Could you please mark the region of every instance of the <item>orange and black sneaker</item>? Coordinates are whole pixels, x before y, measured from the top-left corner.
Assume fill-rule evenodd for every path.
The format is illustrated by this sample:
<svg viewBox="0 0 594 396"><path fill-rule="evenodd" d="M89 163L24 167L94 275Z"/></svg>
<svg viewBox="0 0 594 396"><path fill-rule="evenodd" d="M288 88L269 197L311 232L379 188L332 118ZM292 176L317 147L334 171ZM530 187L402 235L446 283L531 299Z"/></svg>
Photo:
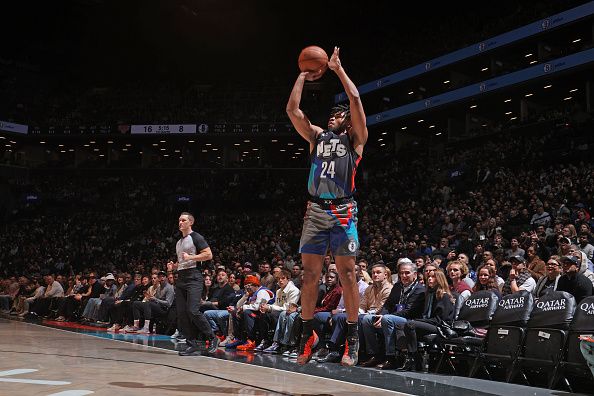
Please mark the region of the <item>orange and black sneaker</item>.
<svg viewBox="0 0 594 396"><path fill-rule="evenodd" d="M301 340L298 351L297 363L300 365L305 365L311 358L313 354L313 351L318 344L319 338L314 330L309 338L302 337Z"/></svg>
<svg viewBox="0 0 594 396"><path fill-rule="evenodd" d="M345 350L341 360L341 365L351 367L357 365L358 361L358 357L359 341L358 335L353 336L348 336L345 345Z"/></svg>
<svg viewBox="0 0 594 396"><path fill-rule="evenodd" d="M239 351L252 351L255 349L256 345L254 341L250 340L248 340L245 344L238 346L237 349Z"/></svg>

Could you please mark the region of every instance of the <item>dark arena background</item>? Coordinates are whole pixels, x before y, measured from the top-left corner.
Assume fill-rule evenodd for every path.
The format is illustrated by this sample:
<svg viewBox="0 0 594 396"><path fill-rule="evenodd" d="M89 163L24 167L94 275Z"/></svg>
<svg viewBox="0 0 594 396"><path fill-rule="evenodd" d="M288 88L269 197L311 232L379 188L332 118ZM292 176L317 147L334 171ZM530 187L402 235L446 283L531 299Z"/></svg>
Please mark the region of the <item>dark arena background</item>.
<svg viewBox="0 0 594 396"><path fill-rule="evenodd" d="M0 4L0 395L188 395L192 394L309 395L539 395L594 394L593 365L594 305L594 119L594 1L419 2L301 2L186 0L22 0ZM356 86L365 111L369 135L355 177L358 208L357 283L361 294L358 365L344 366L346 322L335 258L329 250L323 265L313 326L319 339L307 364L296 364L302 326L299 296L305 277L299 246L308 198L310 164L316 154L295 129L285 109L299 72L297 57L309 45L321 46L330 56L337 45L342 66ZM193 308L209 324L217 339L186 339L178 325L179 276L167 263L181 261L175 250L183 211L194 215L193 229L206 239L213 258L200 263L203 293ZM299 106L313 124L326 128L333 105L350 103L336 72L329 69L318 80L305 82ZM432 303L442 290L453 309L446 321ZM436 332L422 330L433 319ZM261 291L274 299L259 301ZM439 278L448 283L436 292Z"/></svg>

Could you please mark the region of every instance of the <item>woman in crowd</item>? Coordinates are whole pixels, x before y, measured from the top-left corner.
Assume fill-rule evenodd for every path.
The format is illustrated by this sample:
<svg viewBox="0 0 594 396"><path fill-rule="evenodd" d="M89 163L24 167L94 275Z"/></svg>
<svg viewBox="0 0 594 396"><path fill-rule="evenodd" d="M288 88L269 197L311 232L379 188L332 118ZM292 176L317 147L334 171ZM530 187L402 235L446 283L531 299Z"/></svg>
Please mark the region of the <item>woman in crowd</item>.
<svg viewBox="0 0 594 396"><path fill-rule="evenodd" d="M497 275L497 263L495 259L494 258L490 258L485 261L485 265L491 267L495 273L495 280L498 288L501 293L501 291L505 282L504 279Z"/></svg>
<svg viewBox="0 0 594 396"><path fill-rule="evenodd" d="M401 370L414 371L419 362L417 354L417 340L419 336L430 334L439 333L443 323L450 323L454 320L455 308L454 302L455 300L449 289L447 280L443 272L436 270L425 274L426 293L425 298L425 306L422 319L409 321L403 325L397 325L396 330L397 343L404 341L406 344L407 353Z"/></svg>
<svg viewBox="0 0 594 396"><path fill-rule="evenodd" d="M479 266L477 270L477 282L471 291L474 293L482 290L486 290L493 291L500 300L501 294L498 286L496 280L496 274L494 269L490 266L484 264Z"/></svg>
<svg viewBox="0 0 594 396"><path fill-rule="evenodd" d="M543 296L551 291L556 291L557 287L558 281L563 272L561 264L559 260L560 256L554 255L549 258L546 264L545 275L539 279L533 292L534 298L539 298Z"/></svg>
<svg viewBox="0 0 594 396"><path fill-rule="evenodd" d="M462 296L464 300L468 299L472 292L471 287L463 280L468 272L468 268L462 261L456 260L448 263L446 269L449 277L452 283L450 290Z"/></svg>
<svg viewBox="0 0 594 396"><path fill-rule="evenodd" d="M211 300L213 290L212 285L212 279L211 275L207 274L205 274L203 280L204 285L202 293L202 303L209 301Z"/></svg>
<svg viewBox="0 0 594 396"><path fill-rule="evenodd" d="M470 264L470 260L467 254L463 253L459 253L457 256L457 261L461 262L466 268L465 272L461 279L472 289L473 288L475 283L473 279L475 275L473 271L471 271Z"/></svg>

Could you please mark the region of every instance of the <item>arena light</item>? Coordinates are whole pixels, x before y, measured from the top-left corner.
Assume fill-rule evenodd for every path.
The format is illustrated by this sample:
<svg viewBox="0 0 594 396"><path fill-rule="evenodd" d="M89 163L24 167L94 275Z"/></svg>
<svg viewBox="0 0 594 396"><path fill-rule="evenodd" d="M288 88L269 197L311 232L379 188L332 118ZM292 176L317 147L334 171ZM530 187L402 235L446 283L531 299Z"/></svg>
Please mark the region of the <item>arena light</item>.
<svg viewBox="0 0 594 396"><path fill-rule="evenodd" d="M67 151L71 152L74 152L74 149L70 149Z"/></svg>
<svg viewBox="0 0 594 396"><path fill-rule="evenodd" d="M38 142L41 144L45 144L47 142L43 141Z"/></svg>
<svg viewBox="0 0 594 396"><path fill-rule="evenodd" d="M166 149L165 148L161 148L160 151L166 151Z"/></svg>
<svg viewBox="0 0 594 396"><path fill-rule="evenodd" d="M379 145L382 147L386 145L387 144L383 143Z"/></svg>
<svg viewBox="0 0 594 396"><path fill-rule="evenodd" d="M379 138L378 141L379 142L383 141L383 138Z"/></svg>
<svg viewBox="0 0 594 396"><path fill-rule="evenodd" d="M166 143L166 141L165 140L161 140L158 142L162 143Z"/></svg>
<svg viewBox="0 0 594 396"><path fill-rule="evenodd" d="M306 150L302 147L298 148L299 152L300 151Z"/></svg>
<svg viewBox="0 0 594 396"><path fill-rule="evenodd" d="M533 96L533 93L529 93L524 96L527 97Z"/></svg>
<svg viewBox="0 0 594 396"><path fill-rule="evenodd" d="M550 84L543 87L545 89L551 88L553 86Z"/></svg>
<svg viewBox="0 0 594 396"><path fill-rule="evenodd" d="M127 152L129 150L126 148L122 148L122 152L123 151Z"/></svg>
<svg viewBox="0 0 594 396"><path fill-rule="evenodd" d="M182 150L177 149L173 151L176 153L180 153L181 151Z"/></svg>
<svg viewBox="0 0 594 396"><path fill-rule="evenodd" d="M435 125L430 125L428 128L430 129L435 127Z"/></svg>
<svg viewBox="0 0 594 396"><path fill-rule="evenodd" d="M572 40L572 43L577 43L581 41L581 38L576 39Z"/></svg>
<svg viewBox="0 0 594 396"><path fill-rule="evenodd" d="M532 61L528 64L534 64L538 62L535 60Z"/></svg>
<svg viewBox="0 0 594 396"><path fill-rule="evenodd" d="M485 124L480 125L483 127L487 127L487 126L486 122Z"/></svg>
<svg viewBox="0 0 594 396"><path fill-rule="evenodd" d="M107 141L108 144L112 144L115 143L111 140Z"/></svg>
<svg viewBox="0 0 594 396"><path fill-rule="evenodd" d="M195 140L189 140L188 143L195 143Z"/></svg>
<svg viewBox="0 0 594 396"><path fill-rule="evenodd" d="M7 139L3 136L0 136L0 139Z"/></svg>
<svg viewBox="0 0 594 396"><path fill-rule="evenodd" d="M578 89L576 88L574 89L572 89L569 91L570 93L578 91Z"/></svg>
<svg viewBox="0 0 594 396"><path fill-rule="evenodd" d="M253 148L252 151L257 151L260 149L256 148Z"/></svg>
<svg viewBox="0 0 594 396"><path fill-rule="evenodd" d="M487 67L485 67L480 70L483 72L487 71L490 69Z"/></svg>
<svg viewBox="0 0 594 396"><path fill-rule="evenodd" d="M88 144L84 144L84 147L90 147L90 145Z"/></svg>
<svg viewBox="0 0 594 396"><path fill-rule="evenodd" d="M64 147L64 145L62 144L58 144L59 147ZM11 141L11 143L12 143L12 142Z"/></svg>
<svg viewBox="0 0 594 396"><path fill-rule="evenodd" d="M402 130L406 130L407 128L407 126L405 126L400 129Z"/></svg>
<svg viewBox="0 0 594 396"><path fill-rule="evenodd" d="M142 155L143 153L143 151L141 151L138 153Z"/></svg>
<svg viewBox="0 0 594 396"><path fill-rule="evenodd" d="M512 114L512 111L509 111L504 114L508 115Z"/></svg>
<svg viewBox="0 0 594 396"><path fill-rule="evenodd" d="M131 145L132 144L128 143L124 145L127 147L131 147Z"/></svg>
<svg viewBox="0 0 594 396"><path fill-rule="evenodd" d="M475 105L471 105L470 108L470 109L477 108L477 107L476 103Z"/></svg>
<svg viewBox="0 0 594 396"><path fill-rule="evenodd" d="M424 119L420 119L416 122L420 123L424 122Z"/></svg>
<svg viewBox="0 0 594 396"><path fill-rule="evenodd" d="M100 154L99 157L104 157L105 155L104 154Z"/></svg>
<svg viewBox="0 0 594 396"><path fill-rule="evenodd" d="M524 56L527 58L531 56L533 56L533 53L529 53Z"/></svg>
<svg viewBox="0 0 594 396"><path fill-rule="evenodd" d="M240 146L240 143L236 143L233 145L237 146Z"/></svg>
<svg viewBox="0 0 594 396"><path fill-rule="evenodd" d="M510 117L510 121L517 119L517 116L515 116L511 118Z"/></svg>
<svg viewBox="0 0 594 396"><path fill-rule="evenodd" d="M387 132L383 132L380 134L385 135L387 134Z"/></svg>
<svg viewBox="0 0 594 396"><path fill-rule="evenodd" d="M158 143L153 143L152 146L157 147L158 145Z"/></svg>
<svg viewBox="0 0 594 396"><path fill-rule="evenodd" d="M503 103L511 102L512 99L507 99L503 101L505 102Z"/></svg>
<svg viewBox="0 0 594 396"><path fill-rule="evenodd" d="M292 146L295 144L293 143L287 143L288 146Z"/></svg>
<svg viewBox="0 0 594 396"><path fill-rule="evenodd" d="M281 152L286 152L286 149L280 149Z"/></svg>
<svg viewBox="0 0 594 396"><path fill-rule="evenodd" d="M218 151L218 148L212 148L212 151Z"/></svg>
<svg viewBox="0 0 594 396"><path fill-rule="evenodd" d="M568 96L570 97L567 97L563 99L565 101L573 99L572 98L572 96Z"/></svg>
<svg viewBox="0 0 594 396"><path fill-rule="evenodd" d="M169 154L164 154L163 157L169 157Z"/></svg>
<svg viewBox="0 0 594 396"><path fill-rule="evenodd" d="M414 92L415 91L412 91L408 92L408 95L412 95Z"/></svg>
<svg viewBox="0 0 594 396"><path fill-rule="evenodd" d="M11 144L16 144L16 141L10 141ZM570 90L570 92L571 92L571 91Z"/></svg>
<svg viewBox="0 0 594 396"><path fill-rule="evenodd" d="M271 142L274 143L278 142L278 140L276 139L272 139Z"/></svg>
<svg viewBox="0 0 594 396"><path fill-rule="evenodd" d="M90 144L94 144L97 142L93 141L90 141Z"/></svg>
<svg viewBox="0 0 594 396"><path fill-rule="evenodd" d="M442 135L442 132L439 132L435 134L435 136L439 136Z"/></svg>
<svg viewBox="0 0 594 396"><path fill-rule="evenodd" d="M94 151L97 152L100 150L97 148L95 148Z"/></svg>
<svg viewBox="0 0 594 396"><path fill-rule="evenodd" d="M207 143L204 145L209 146L213 145L211 144L213 143Z"/></svg>
<svg viewBox="0 0 594 396"><path fill-rule="evenodd" d="M250 143L250 141L251 140L248 139L244 140L244 143Z"/></svg>
<svg viewBox="0 0 594 396"><path fill-rule="evenodd" d="M450 83L450 80L447 80L443 81L443 84L447 84Z"/></svg>

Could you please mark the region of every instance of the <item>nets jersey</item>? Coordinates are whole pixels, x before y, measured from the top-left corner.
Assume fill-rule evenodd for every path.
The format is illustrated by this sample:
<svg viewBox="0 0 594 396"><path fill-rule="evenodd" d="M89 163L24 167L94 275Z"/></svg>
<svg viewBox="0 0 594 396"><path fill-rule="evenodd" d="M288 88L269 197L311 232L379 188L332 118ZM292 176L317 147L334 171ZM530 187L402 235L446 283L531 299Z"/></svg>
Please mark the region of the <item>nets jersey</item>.
<svg viewBox="0 0 594 396"><path fill-rule="evenodd" d="M342 198L352 196L355 191L355 177L358 164L361 158L356 152L352 146L348 134L345 133L338 135L331 131L326 130L317 135L313 151L310 155L310 160L311 164L308 183L308 191L311 196L326 199Z"/></svg>

